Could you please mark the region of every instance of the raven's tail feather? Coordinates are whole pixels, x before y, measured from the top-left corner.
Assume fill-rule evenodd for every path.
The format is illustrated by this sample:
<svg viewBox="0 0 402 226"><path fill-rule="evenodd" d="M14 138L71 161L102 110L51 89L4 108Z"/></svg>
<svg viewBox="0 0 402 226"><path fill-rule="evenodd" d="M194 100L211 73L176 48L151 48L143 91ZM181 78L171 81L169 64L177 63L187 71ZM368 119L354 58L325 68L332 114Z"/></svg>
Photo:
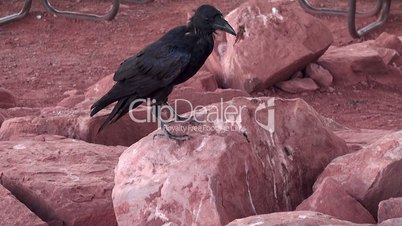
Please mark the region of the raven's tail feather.
<svg viewBox="0 0 402 226"><path fill-rule="evenodd" d="M137 99L137 97L135 96L128 96L118 101L117 103L110 114L108 116L101 126L98 131L98 133L104 129L105 127L121 118L123 116L130 110L130 106L133 101ZM133 109L143 103L139 101L135 103L134 103L131 109Z"/></svg>
<svg viewBox="0 0 402 226"><path fill-rule="evenodd" d="M115 102L125 98L127 95L122 89L121 85L118 83L116 83L109 92L108 92L91 106L91 110L90 115L91 117L109 105Z"/></svg>
<svg viewBox="0 0 402 226"><path fill-rule="evenodd" d="M122 109L122 107L125 103L127 101L128 97L127 97L123 99L118 101L117 103L110 114L108 116L101 126L100 127L98 131L98 133L115 120L114 119Z"/></svg>
<svg viewBox="0 0 402 226"><path fill-rule="evenodd" d="M92 105L91 108L90 116L92 117L93 116L100 111L112 103L118 100L112 98L107 94L104 96Z"/></svg>

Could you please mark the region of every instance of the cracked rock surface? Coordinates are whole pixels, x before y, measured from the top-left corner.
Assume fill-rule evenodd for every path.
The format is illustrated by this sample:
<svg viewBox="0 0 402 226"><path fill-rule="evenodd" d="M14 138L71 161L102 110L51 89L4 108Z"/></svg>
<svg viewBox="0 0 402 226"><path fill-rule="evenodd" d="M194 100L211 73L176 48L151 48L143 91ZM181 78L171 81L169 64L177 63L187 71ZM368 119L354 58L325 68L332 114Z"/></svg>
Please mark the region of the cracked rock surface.
<svg viewBox="0 0 402 226"><path fill-rule="evenodd" d="M347 153L348 149L346 143L326 128L323 118L301 99L287 100L276 98L248 98L240 97L227 102L207 106L208 114L204 113L197 115L198 119L208 121L201 124L176 124L169 127L170 131L176 134L184 132L193 137L190 140L178 143L163 137L154 137L160 130L150 134L123 152L115 171L115 186L113 190L113 202L117 219L119 225L162 225L168 223L180 225L223 225L242 217L272 212L292 210L302 201L311 194L311 187L318 175L333 158ZM240 113L232 115L232 120L223 121L211 114L215 111L220 112L230 106L233 112L236 107Z"/></svg>
<svg viewBox="0 0 402 226"><path fill-rule="evenodd" d="M112 205L111 194L113 186L113 169L124 147L108 147L65 138L58 136L48 136L21 138L20 140L0 142L0 179L1 185L20 201L21 206L25 205L38 217L50 225L117 225ZM12 222L16 222L23 215L17 212L13 215L7 215L14 218ZM21 225L35 225L38 220L30 222L21 222ZM11 195L4 193L2 197L4 203L4 196L9 199ZM4 222L2 218L0 225L11 225Z"/></svg>

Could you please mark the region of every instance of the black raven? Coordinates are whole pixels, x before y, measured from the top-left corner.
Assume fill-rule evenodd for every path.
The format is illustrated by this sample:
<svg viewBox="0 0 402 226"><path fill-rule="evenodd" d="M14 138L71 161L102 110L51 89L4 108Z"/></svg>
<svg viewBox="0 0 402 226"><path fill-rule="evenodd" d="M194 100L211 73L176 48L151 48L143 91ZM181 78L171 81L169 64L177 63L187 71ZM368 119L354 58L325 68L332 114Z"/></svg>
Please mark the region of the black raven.
<svg viewBox="0 0 402 226"><path fill-rule="evenodd" d="M116 121L129 111L130 104L136 100L150 98L155 100L157 105L167 104L167 98L175 85L182 83L189 79L199 70L213 50L214 44L214 32L217 30L222 30L236 36L235 31L223 17L222 13L217 9L210 5L202 5L195 12L186 25L176 27L169 31L157 41L149 45L135 55L125 60L116 71L113 78L116 83L104 96L91 106L91 117L104 108L112 103L118 101L114 108L100 128L99 131L109 124ZM165 135L172 139L177 139L187 137L185 136L176 136L171 134L166 130L165 126L161 126ZM131 108L139 106L142 102L136 102Z"/></svg>

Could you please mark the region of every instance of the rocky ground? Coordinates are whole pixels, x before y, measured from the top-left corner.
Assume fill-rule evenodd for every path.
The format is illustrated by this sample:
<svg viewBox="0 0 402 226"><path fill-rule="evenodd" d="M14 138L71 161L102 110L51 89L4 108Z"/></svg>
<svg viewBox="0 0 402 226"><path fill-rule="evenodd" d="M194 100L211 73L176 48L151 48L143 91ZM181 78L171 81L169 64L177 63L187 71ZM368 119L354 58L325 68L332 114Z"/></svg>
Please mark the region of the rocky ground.
<svg viewBox="0 0 402 226"><path fill-rule="evenodd" d="M0 166L1 225L224 225L335 224L342 225L401 225L402 169L402 37L402 3L393 0L390 18L385 25L361 39L352 39L347 31L345 18L332 16L312 16L304 12L296 1L203 1L199 0L159 1L136 5L126 0L114 21L93 21L70 19L46 13L38 1L34 1L30 14L23 20L0 26L0 93ZM192 10L202 3L210 3L220 7L236 30L243 29L242 35L236 38L220 34L216 38L216 48L203 69L192 79L176 88L169 98L173 101L185 98L194 105L208 106L197 116L208 120L203 124L172 125L170 129L188 133L193 139L178 143L154 135L160 133L153 122L133 123L128 115L98 134L98 129L108 111L93 119L88 116L90 105L113 85L112 74L121 61L178 24L185 23ZM53 2L57 8L105 13L110 7L110 1L97 0L79 1ZM229 107L241 110L228 121L208 116L215 110ZM0 1L0 15L4 16L20 10L21 1ZM367 10L373 7L375 1L358 1L358 9ZM182 114L191 111L190 106L180 101L176 110ZM133 116L146 117L148 108L141 107L133 112ZM334 1L311 1L321 6L333 6ZM358 18L358 27L376 19ZM279 13L271 11L274 6ZM342 7L347 1L340 1Z"/></svg>

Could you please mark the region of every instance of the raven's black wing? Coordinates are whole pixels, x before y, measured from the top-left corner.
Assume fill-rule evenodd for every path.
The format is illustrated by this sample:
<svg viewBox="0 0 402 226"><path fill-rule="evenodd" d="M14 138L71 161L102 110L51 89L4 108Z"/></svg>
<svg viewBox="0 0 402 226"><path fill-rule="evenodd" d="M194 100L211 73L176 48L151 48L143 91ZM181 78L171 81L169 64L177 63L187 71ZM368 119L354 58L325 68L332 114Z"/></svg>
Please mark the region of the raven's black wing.
<svg viewBox="0 0 402 226"><path fill-rule="evenodd" d="M189 64L191 57L191 52L182 46L178 45L175 45L175 40L169 41L161 39L147 47L136 55L129 58L122 63L116 72L113 79L117 82L107 94L105 95L92 106L91 116L93 115L110 104L123 98L131 97L131 99L140 98L145 98L157 90L167 86L173 82Z"/></svg>
<svg viewBox="0 0 402 226"><path fill-rule="evenodd" d="M156 45L149 46L135 56L129 58L122 63L116 72L113 79L119 83L123 84L126 83L130 84L130 90L134 91L138 94L143 97L148 95L160 88L165 87L170 84L179 76L181 72L185 70L190 61L191 56L191 52L184 49L179 48L173 44L159 43L155 43Z"/></svg>

